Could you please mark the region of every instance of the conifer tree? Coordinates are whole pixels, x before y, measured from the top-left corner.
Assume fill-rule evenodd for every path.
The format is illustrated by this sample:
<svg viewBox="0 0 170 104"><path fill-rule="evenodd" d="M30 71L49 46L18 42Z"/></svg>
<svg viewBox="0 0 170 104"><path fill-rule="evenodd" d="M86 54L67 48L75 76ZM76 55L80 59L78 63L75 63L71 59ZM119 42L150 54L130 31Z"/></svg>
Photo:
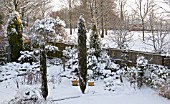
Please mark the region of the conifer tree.
<svg viewBox="0 0 170 104"><path fill-rule="evenodd" d="M45 48L45 44L42 43L40 47L40 68L42 79L42 87L41 85L42 95L45 100L46 100L47 95L48 97L48 92L47 79L47 74L46 76L47 72L46 59Z"/></svg>
<svg viewBox="0 0 170 104"><path fill-rule="evenodd" d="M95 50L94 55L98 58L100 56L100 52L101 50L99 44L99 35L98 34L96 21L97 20L93 19L92 27L92 31L90 35L90 48L96 49Z"/></svg>
<svg viewBox="0 0 170 104"><path fill-rule="evenodd" d="M86 86L87 82L86 75L87 77L87 55L86 40L86 34L85 21L83 17L81 16L80 15L78 22L78 52L79 50L78 55L78 62L79 60L78 64L79 63L78 67L79 71L79 82L80 88L83 94L85 93Z"/></svg>
<svg viewBox="0 0 170 104"><path fill-rule="evenodd" d="M15 11L11 13L9 19L8 23L7 30L8 39L11 50L11 55L12 61L17 61L20 55L20 51L22 51L23 47L22 35L23 31L22 23L20 17L19 13Z"/></svg>

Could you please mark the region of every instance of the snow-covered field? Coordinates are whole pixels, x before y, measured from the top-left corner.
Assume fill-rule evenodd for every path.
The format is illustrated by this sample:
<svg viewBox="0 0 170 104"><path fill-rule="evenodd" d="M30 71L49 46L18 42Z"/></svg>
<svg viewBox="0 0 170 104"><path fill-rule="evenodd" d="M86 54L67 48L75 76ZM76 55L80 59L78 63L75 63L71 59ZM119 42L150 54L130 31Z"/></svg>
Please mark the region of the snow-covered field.
<svg viewBox="0 0 170 104"><path fill-rule="evenodd" d="M154 52L153 46L147 44L151 44L151 42L147 40L143 41L143 38L142 31L132 31L128 33L132 34L132 41L131 39L128 43L127 41L128 47L129 50L133 50L147 52ZM106 36L102 39L101 40L102 45L105 45L105 47L110 48L117 48L117 44L113 40L112 38L114 38L112 34L114 33L112 32L114 31L110 30L108 31L108 35L104 35ZM75 29L74 28L73 33L72 35L69 35L68 42L74 43L77 42L77 29ZM169 41L169 42L166 46L166 50L168 53L169 54L170 54L170 34L166 36L166 40ZM87 34L87 41L88 39L87 43L87 45L89 40L90 34L90 30ZM149 36L147 35L151 35L151 33L150 32L145 32L145 38ZM69 30L70 29L66 28L67 33L69 34Z"/></svg>

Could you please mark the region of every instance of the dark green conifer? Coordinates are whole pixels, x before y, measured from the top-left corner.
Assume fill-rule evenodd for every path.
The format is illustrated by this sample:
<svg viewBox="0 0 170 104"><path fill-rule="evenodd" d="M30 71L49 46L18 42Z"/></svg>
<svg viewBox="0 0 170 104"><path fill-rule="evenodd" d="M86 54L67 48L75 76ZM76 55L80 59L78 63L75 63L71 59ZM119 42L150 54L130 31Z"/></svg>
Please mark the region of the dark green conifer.
<svg viewBox="0 0 170 104"><path fill-rule="evenodd" d="M15 11L11 13L10 16L8 23L7 30L8 39L11 50L11 57L12 61L18 61L18 59L20 56L20 51L22 51L23 47L22 35L23 31L22 23L18 12Z"/></svg>
<svg viewBox="0 0 170 104"><path fill-rule="evenodd" d="M90 35L90 48L96 49L95 50L94 55L98 58L100 56L100 52L101 50L99 44L99 37L97 29L97 25L95 19L93 19L92 27L92 31Z"/></svg>
<svg viewBox="0 0 170 104"><path fill-rule="evenodd" d="M78 22L78 52L79 50L78 54L79 66L78 64L79 74L79 82L80 88L83 94L85 93L86 86L87 82L87 77L86 79L87 73L87 55L86 40L86 32L85 21L83 17L81 16L80 15Z"/></svg>

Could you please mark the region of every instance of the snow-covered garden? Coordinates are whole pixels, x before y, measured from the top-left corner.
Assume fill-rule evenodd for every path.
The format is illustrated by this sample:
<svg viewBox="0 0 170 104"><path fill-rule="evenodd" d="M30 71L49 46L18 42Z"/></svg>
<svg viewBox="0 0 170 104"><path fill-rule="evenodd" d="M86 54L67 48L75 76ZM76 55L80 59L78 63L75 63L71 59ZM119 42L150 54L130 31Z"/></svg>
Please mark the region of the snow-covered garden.
<svg viewBox="0 0 170 104"><path fill-rule="evenodd" d="M139 57L137 61L137 65L133 67L122 68L112 60L105 49L109 47L116 48L116 44L112 40L108 41L110 36L112 36L111 31L110 34L101 40L101 46L103 49L98 60L94 54L95 50L90 48L87 52L88 54L87 69L88 69L87 74L88 73L87 77L89 82L91 81L94 82L94 86L89 86L88 83L86 89L85 94L82 94L79 86L72 86L72 79L78 79L77 73L78 63L78 51L76 47L67 47L63 52L63 56L65 57L65 61L59 58L53 58L47 59L47 66L48 92L48 96L46 101L43 100L41 89L41 79L39 59L39 50L35 50L31 52L26 51L21 53L21 57L18 59L19 63L14 62L5 64L1 66L0 77L0 96L2 104L19 104L17 103L25 104L27 101L32 100L28 104L36 102L36 104L51 104L55 103L60 104L92 104L96 103L101 104L107 103L108 104L114 103L125 104L169 104L170 101L166 98L162 97L167 93L169 94L170 92L167 92L169 88L161 90L159 89L163 86L169 84L170 70L163 66L155 65L148 65L148 61L143 57ZM133 32L133 37L129 44L130 45L130 49L141 50L145 51L147 46L141 40L140 36L141 36L140 32ZM142 87L138 87L137 79L142 69L144 75L142 76L144 80ZM68 37L69 42L77 43L77 29L72 36ZM46 51L55 51L59 49L54 46L48 45L45 47ZM88 33L88 43L89 45L90 37L90 33ZM69 28L65 30L68 32ZM147 51L152 51L152 49L150 50Z"/></svg>
<svg viewBox="0 0 170 104"><path fill-rule="evenodd" d="M18 12L14 11L10 15L7 25L4 29L4 33L7 38L10 51L3 55L4 59L0 66L0 103L3 104L114 104L112 103L121 104L170 104L170 70L167 66L163 66L149 63L151 61L142 56L137 54L137 58L134 63L136 63L133 67L124 63L118 64L116 60L108 54L108 49L111 48L117 49L125 51L132 50L144 52L151 52L157 54L166 58L170 58L170 34L167 30L155 31L145 31L145 38L141 31L130 31L122 28L113 30L108 30L106 35L100 36L103 31L98 28L97 22L94 17L91 23L91 27L87 29L85 23L86 22L82 15L78 18L78 25L72 32L72 36L70 33L70 29L66 28L67 24L63 20L58 17L57 18L47 17L42 19L38 19L28 27L23 27L23 23ZM55 46L55 43L75 44L74 45L65 47L62 51L59 47ZM58 52L62 53L61 57L52 57L49 53L47 57L47 52L56 54ZM8 58L9 62L4 58Z"/></svg>

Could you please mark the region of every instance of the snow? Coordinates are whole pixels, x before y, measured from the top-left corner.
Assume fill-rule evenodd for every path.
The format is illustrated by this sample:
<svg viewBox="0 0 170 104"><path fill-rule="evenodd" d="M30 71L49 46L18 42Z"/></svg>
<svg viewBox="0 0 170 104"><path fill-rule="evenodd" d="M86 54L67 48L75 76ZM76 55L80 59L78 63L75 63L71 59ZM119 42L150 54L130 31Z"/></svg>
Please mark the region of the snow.
<svg viewBox="0 0 170 104"><path fill-rule="evenodd" d="M57 66L55 65L48 64L48 72L47 70L48 78L48 84L49 94L48 98L53 98L53 100L57 100L56 102L59 104L110 104L114 103L121 104L169 104L169 100L165 98L159 96L157 91L145 86L143 88L139 89L131 87L128 81L124 77L124 83L121 83L119 79L117 81L114 77L110 77L103 80L98 80L94 81L95 85L96 86L87 86L87 88L85 94L82 94L80 90L79 86L72 86L71 83L71 79L70 79L66 77L61 77L61 82L59 83L54 83L49 80L53 77L51 76L57 76L61 75L61 73L68 76L67 70L64 74L63 71L62 65ZM31 95L39 92L40 88L40 84L30 85L32 86L19 84L19 89L17 89L16 83L13 78L0 83L0 99L1 99L0 103L4 104L4 102L17 97L26 96L22 94L26 91L30 91ZM6 68L17 69L17 68L22 67L20 66L29 68L31 67L28 63L23 65L16 63L12 63L14 64L9 64L8 63L6 67L4 66L0 67L2 70ZM107 81L112 81L115 86L111 87L116 91L109 91L104 89L104 83ZM35 89L38 92L34 92ZM12 73L16 72L14 70ZM106 72L109 73L110 75L110 72ZM41 95L36 95L39 96Z"/></svg>

